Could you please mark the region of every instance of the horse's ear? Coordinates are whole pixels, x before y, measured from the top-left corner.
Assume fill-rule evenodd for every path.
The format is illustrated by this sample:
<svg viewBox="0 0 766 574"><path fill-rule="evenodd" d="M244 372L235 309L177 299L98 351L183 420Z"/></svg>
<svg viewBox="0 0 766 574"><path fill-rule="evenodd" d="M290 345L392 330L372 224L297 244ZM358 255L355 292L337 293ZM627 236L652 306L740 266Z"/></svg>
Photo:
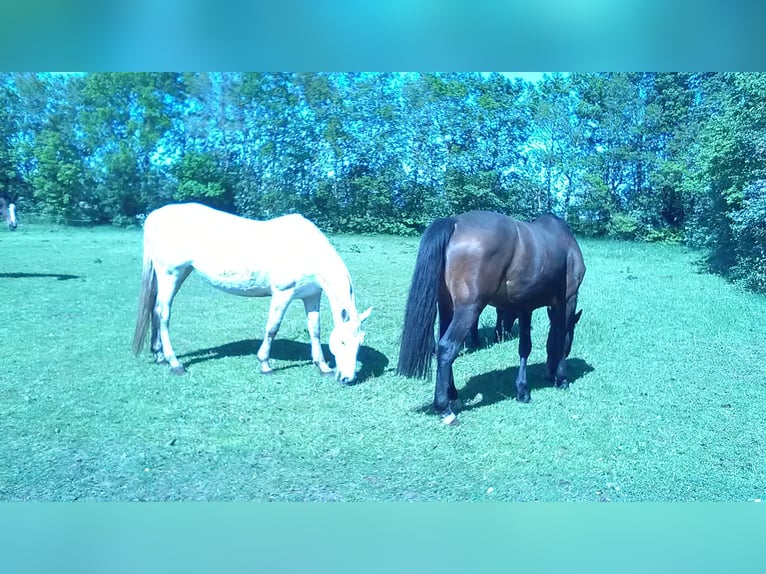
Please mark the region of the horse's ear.
<svg viewBox="0 0 766 574"><path fill-rule="evenodd" d="M581 317L582 313L582 309L576 313L574 317L574 324L577 324L579 321Z"/></svg>
<svg viewBox="0 0 766 574"><path fill-rule="evenodd" d="M361 323L365 321L369 316L371 313L374 307L370 307L359 315L359 322Z"/></svg>

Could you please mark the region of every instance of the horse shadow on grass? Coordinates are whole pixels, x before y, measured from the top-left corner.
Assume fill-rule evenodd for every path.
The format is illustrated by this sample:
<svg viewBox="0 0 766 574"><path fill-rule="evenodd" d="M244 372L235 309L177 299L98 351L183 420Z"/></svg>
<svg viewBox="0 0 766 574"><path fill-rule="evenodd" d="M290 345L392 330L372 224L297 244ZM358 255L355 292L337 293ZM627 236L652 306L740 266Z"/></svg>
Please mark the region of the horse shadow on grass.
<svg viewBox="0 0 766 574"><path fill-rule="evenodd" d="M185 367L204 362L230 357L252 356L257 365L256 353L262 342L262 339L246 339L213 347L193 351L179 356ZM272 344L270 358L280 361L292 362L288 365L280 365L273 370L276 372L312 364L310 344L284 339L275 339ZM353 384L358 384L372 377L379 376L383 374L389 362L388 358L378 351L370 347L363 345L359 348L357 359L362 364ZM334 359L327 345L321 345L330 366L334 366Z"/></svg>
<svg viewBox="0 0 766 574"><path fill-rule="evenodd" d="M35 273L13 272L8 273L0 273L0 278L10 278L14 279L25 278L54 278L60 281L62 281L81 278L77 275L49 273Z"/></svg>
<svg viewBox="0 0 766 574"><path fill-rule="evenodd" d="M516 376L518 372L518 364L504 369L491 371L471 377L466 385L458 390L458 396L463 405L459 412L464 412L483 407L507 400L515 400L516 392ZM527 384L534 402L534 391L544 388L553 387L553 381L546 378L547 367L545 363L538 363L527 366ZM594 367L582 359L570 357L567 361L567 370L569 385L573 384L587 374L593 371ZM432 402L415 409L421 413L433 413Z"/></svg>

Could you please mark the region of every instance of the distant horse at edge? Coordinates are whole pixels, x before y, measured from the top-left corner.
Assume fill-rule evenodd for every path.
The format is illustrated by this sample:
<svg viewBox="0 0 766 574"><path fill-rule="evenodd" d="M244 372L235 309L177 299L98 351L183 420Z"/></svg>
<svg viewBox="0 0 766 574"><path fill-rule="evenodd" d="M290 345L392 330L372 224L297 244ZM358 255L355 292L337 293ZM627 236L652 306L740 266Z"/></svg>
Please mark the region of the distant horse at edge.
<svg viewBox="0 0 766 574"><path fill-rule="evenodd" d="M16 207L10 198L6 195L0 195L0 216L11 231L15 230L17 228Z"/></svg>

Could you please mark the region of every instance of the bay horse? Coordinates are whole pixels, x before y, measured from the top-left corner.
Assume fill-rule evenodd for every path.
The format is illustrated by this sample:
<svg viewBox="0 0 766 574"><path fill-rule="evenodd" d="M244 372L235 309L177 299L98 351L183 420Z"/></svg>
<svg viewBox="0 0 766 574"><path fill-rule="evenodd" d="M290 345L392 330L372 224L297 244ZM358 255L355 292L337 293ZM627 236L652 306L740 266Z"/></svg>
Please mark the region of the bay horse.
<svg viewBox="0 0 766 574"><path fill-rule="evenodd" d="M322 232L311 221L296 213L265 221L248 219L195 203L166 205L152 212L145 218L143 267L137 319L133 342L133 353L140 354L149 325L151 329L151 349L157 363L168 362L172 374L184 374L184 368L177 358L171 345L168 330L172 301L184 280L194 269L215 287L232 294L254 297L270 296L271 300L264 338L257 354L262 374L273 373L269 358L272 342L277 334L287 307L295 299L302 299L306 313L312 360L323 374L333 373L324 357L320 342L320 300L323 292L327 294L334 324L329 340L329 347L336 360L335 377L342 384L352 384L356 373L357 354L365 334L361 327L372 308L358 314L351 277L344 262Z"/></svg>
<svg viewBox="0 0 766 574"><path fill-rule="evenodd" d="M556 387L567 387L566 359L570 352L575 326L582 312L576 312L578 293L585 271L582 253L568 224L554 215L545 215L528 224L494 212L474 211L450 217L437 219L425 230L420 243L406 306L397 373L408 377L429 378L434 347L433 329L438 307L439 323L439 339L436 346L437 368L433 407L445 424L458 424L450 403L458 398L453 376L452 365L466 337L487 304L518 314L520 364L516 382L516 399L522 403L530 400L526 374L527 359L531 350L531 316L534 309L548 307L550 326L547 342L547 370Z"/></svg>
<svg viewBox="0 0 766 574"><path fill-rule="evenodd" d="M0 198L0 216L11 231L15 230L17 227L17 223L15 211L15 205L8 196L2 195Z"/></svg>

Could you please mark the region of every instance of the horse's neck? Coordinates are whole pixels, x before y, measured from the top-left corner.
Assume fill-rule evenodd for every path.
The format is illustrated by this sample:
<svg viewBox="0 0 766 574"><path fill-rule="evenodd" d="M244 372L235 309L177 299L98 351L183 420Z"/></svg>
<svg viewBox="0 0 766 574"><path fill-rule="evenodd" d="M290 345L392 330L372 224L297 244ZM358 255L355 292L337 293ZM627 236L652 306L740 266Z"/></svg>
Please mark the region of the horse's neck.
<svg viewBox="0 0 766 574"><path fill-rule="evenodd" d="M329 302L334 322L337 323L343 322L342 313L345 309L349 316L356 316L356 308L352 288L351 280L349 272L337 253L333 253L333 257L328 258L319 274L318 278L321 286L327 297Z"/></svg>

